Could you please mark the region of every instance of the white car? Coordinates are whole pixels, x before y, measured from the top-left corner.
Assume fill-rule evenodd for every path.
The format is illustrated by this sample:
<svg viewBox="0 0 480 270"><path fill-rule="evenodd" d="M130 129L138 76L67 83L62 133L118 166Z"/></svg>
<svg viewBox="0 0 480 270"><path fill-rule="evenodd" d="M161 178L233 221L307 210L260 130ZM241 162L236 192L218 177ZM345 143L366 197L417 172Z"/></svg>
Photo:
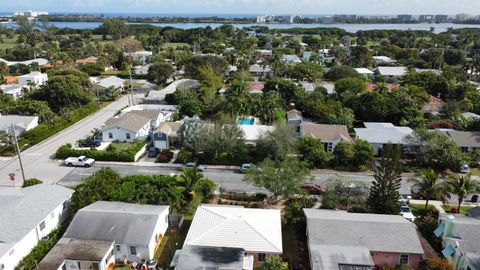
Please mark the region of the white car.
<svg viewBox="0 0 480 270"><path fill-rule="evenodd" d="M72 166L79 167L90 167L94 164L95 160L91 158L87 158L86 156L81 156L79 157L70 157L66 159L65 158L64 164L70 167L74 167Z"/></svg>
<svg viewBox="0 0 480 270"><path fill-rule="evenodd" d="M412 213L410 208L409 207L406 203L402 203L400 215L406 219L414 223L415 217Z"/></svg>
<svg viewBox="0 0 480 270"><path fill-rule="evenodd" d="M466 164L464 165L460 168L460 173L465 174L470 173L470 167Z"/></svg>

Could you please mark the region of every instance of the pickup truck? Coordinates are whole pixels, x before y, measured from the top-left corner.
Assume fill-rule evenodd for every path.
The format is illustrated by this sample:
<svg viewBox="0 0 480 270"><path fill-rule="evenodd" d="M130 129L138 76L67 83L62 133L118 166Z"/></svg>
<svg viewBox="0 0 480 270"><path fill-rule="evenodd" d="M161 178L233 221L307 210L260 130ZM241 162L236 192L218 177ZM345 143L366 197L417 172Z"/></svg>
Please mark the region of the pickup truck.
<svg viewBox="0 0 480 270"><path fill-rule="evenodd" d="M90 158L88 158L85 156L82 156L78 157L70 157L66 159L65 158L64 164L70 167L74 166L79 167L90 167L94 164L95 160Z"/></svg>
<svg viewBox="0 0 480 270"><path fill-rule="evenodd" d="M194 162L188 162L190 163L183 164L181 168L184 169L188 169L190 170L196 167L197 170L201 172L204 172L206 170L207 166L205 165L201 165L201 164L197 166L196 165Z"/></svg>

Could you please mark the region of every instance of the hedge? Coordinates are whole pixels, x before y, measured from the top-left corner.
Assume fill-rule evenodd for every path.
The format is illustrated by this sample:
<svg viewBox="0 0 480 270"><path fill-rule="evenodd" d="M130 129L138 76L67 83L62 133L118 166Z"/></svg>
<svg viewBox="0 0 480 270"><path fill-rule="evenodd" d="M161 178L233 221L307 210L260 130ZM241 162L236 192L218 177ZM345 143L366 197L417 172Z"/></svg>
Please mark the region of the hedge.
<svg viewBox="0 0 480 270"><path fill-rule="evenodd" d="M71 144L67 144L60 147L56 152L56 158L61 159L65 159L69 157L73 157L84 156L95 159L97 161L108 161L131 162L135 162L135 155L146 145L145 141L139 141L133 144L128 150L111 150L111 148L107 148L107 150L103 150L87 149L85 150L73 149Z"/></svg>

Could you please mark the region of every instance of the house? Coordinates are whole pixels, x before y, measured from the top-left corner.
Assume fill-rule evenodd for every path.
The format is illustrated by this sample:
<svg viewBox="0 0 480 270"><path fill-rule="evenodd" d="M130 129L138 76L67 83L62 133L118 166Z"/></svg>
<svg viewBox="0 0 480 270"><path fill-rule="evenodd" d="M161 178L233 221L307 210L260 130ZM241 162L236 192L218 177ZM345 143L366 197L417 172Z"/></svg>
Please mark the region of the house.
<svg viewBox="0 0 480 270"><path fill-rule="evenodd" d="M436 75L440 75L442 74L442 70L436 69L425 69L415 68L414 70L419 73L426 72L431 72L435 74Z"/></svg>
<svg viewBox="0 0 480 270"><path fill-rule="evenodd" d="M238 67L234 65L228 65L227 69L224 74L226 78L227 77L231 76L238 71Z"/></svg>
<svg viewBox="0 0 480 270"><path fill-rule="evenodd" d="M48 60L43 58L39 58L23 61L9 61L2 58L0 58L0 62L3 62L9 66L20 64L27 65L27 66L31 65L35 63L39 65L39 66L43 66L49 63L49 61Z"/></svg>
<svg viewBox="0 0 480 270"><path fill-rule="evenodd" d="M120 261L126 260L138 262L143 259L147 260L152 259L168 227L169 206L155 205L142 205L118 202L98 201L78 211L64 234L64 238L74 239L91 240L110 241L114 242L114 252L115 260Z"/></svg>
<svg viewBox="0 0 480 270"><path fill-rule="evenodd" d="M372 56L373 59L376 64L377 65L392 64L396 64L397 62L396 60L389 58L391 57L383 56Z"/></svg>
<svg viewBox="0 0 480 270"><path fill-rule="evenodd" d="M68 215L68 206L72 195L74 191L68 188L56 185L40 184L20 189L0 189L0 269L7 270L13 270L17 265L37 244L42 238L46 236L60 224L64 222Z"/></svg>
<svg viewBox="0 0 480 270"><path fill-rule="evenodd" d="M327 94L334 94L335 92L335 84L330 82L322 82L318 85L321 87L325 88L327 92Z"/></svg>
<svg viewBox="0 0 480 270"><path fill-rule="evenodd" d="M355 69L359 75L360 75L365 78L369 78L373 77L374 73L372 70L365 68L355 68Z"/></svg>
<svg viewBox="0 0 480 270"><path fill-rule="evenodd" d="M299 136L300 138L300 128L303 122L303 116L301 112L295 109L286 112L287 119L287 123L288 125L293 127L298 138Z"/></svg>
<svg viewBox="0 0 480 270"><path fill-rule="evenodd" d="M307 222L307 235L311 269L315 270L332 269L378 269L384 266L391 265L407 264L414 269L418 269L419 263L424 252L416 230L415 225L398 215L360 214L337 210L309 209L304 209Z"/></svg>
<svg viewBox="0 0 480 270"><path fill-rule="evenodd" d="M155 129L153 133L154 143L154 147L158 148L159 149L167 149L173 146L178 140L178 131L179 131L182 124L181 122L163 122Z"/></svg>
<svg viewBox="0 0 480 270"><path fill-rule="evenodd" d="M236 270L253 269L253 256L247 256L245 250L241 248L210 247L198 246L184 246L181 251L177 251L172 263L172 267L175 266L175 270L209 269L221 269ZM195 265L195 269L191 267Z"/></svg>
<svg viewBox="0 0 480 270"><path fill-rule="evenodd" d="M354 130L356 134L356 139L364 140L370 143L374 149L376 155L379 155L384 146L388 144L401 145L408 148L410 146L406 138L413 133L412 129L408 127L401 127L395 126L391 123L371 122L365 122L364 124L365 128L355 128Z"/></svg>
<svg viewBox="0 0 480 270"><path fill-rule="evenodd" d="M3 78L5 83L8 84L14 84L18 83L18 77L16 76L4 76Z"/></svg>
<svg viewBox="0 0 480 270"><path fill-rule="evenodd" d="M249 67L249 73L250 73L252 77L259 77L259 78L273 75L273 72L269 65L263 66L262 66L258 64L254 64Z"/></svg>
<svg viewBox="0 0 480 270"><path fill-rule="evenodd" d="M422 111L427 114L436 115L434 114L439 114L443 109L446 104L445 102L438 98L433 96L430 96L430 98L429 102L422 107Z"/></svg>
<svg viewBox="0 0 480 270"><path fill-rule="evenodd" d="M5 95L10 96L13 100L17 100L19 98L23 96L23 88L26 87L18 84L7 84L5 85L1 85L0 88Z"/></svg>
<svg viewBox="0 0 480 270"><path fill-rule="evenodd" d="M480 217L474 213L478 212L478 207L467 212L467 215L455 214L448 214L442 213L439 217L439 226L434 232L435 235L442 238L442 254L450 263L453 267L454 270L476 270L480 269L480 234L478 233L480 230Z"/></svg>
<svg viewBox="0 0 480 270"><path fill-rule="evenodd" d="M285 63L294 64L296 64L301 62L300 58L296 55L283 55L280 60L281 61Z"/></svg>
<svg viewBox="0 0 480 270"><path fill-rule="evenodd" d="M57 243L42 260L38 265L37 270L72 270L85 269L112 270L115 263L115 259L113 251L114 247L114 241L90 240L79 239L61 238Z"/></svg>
<svg viewBox="0 0 480 270"><path fill-rule="evenodd" d="M241 129L244 134L244 139L246 144L253 145L255 146L259 138L260 139L265 134L274 130L274 126L258 125L244 125L242 124L237 126Z"/></svg>
<svg viewBox="0 0 480 270"><path fill-rule="evenodd" d="M299 85L307 92L314 92L316 88L315 84L306 82L300 82Z"/></svg>
<svg viewBox="0 0 480 270"><path fill-rule="evenodd" d="M117 90L123 90L124 88L125 80L115 76L109 76L109 77L101 79L99 79L96 83L97 86L102 89L107 89L111 87L112 87Z"/></svg>
<svg viewBox="0 0 480 270"><path fill-rule="evenodd" d="M281 219L280 210L274 209L261 209L245 208L241 206L209 205L200 205L196 211L182 248L179 252L179 259L175 270L192 269L192 265L187 265L181 264L185 249L186 254L190 254L193 252L218 251L222 253L208 253L208 269L250 269L261 264L265 259L267 255L280 255L283 251L282 242ZM222 254L230 254L224 258L231 258L235 260L232 264L232 268L229 266L222 267L222 263L227 265L227 262L217 262L211 257L217 255L221 258ZM243 262L243 268L236 268Z"/></svg>
<svg viewBox="0 0 480 270"><path fill-rule="evenodd" d="M468 152L473 151L480 148L480 132L476 131L459 131L452 129L438 129L436 130L446 135L462 149L462 151Z"/></svg>
<svg viewBox="0 0 480 270"><path fill-rule="evenodd" d="M159 126L161 122L163 122L170 119L173 114L173 112L169 111L163 111L158 109L140 108L133 108L131 109L126 109L122 111L121 115L123 114L132 113L130 114L135 114L149 118L151 120L150 123L151 128L155 128Z"/></svg>
<svg viewBox="0 0 480 270"><path fill-rule="evenodd" d="M16 134L19 135L26 131L30 130L38 126L38 120L39 120L38 116L32 116L10 115L1 115L0 113L0 131L3 131L9 134L13 135L12 130L12 124L13 124L15 131Z"/></svg>
<svg viewBox="0 0 480 270"><path fill-rule="evenodd" d="M106 122L106 126L102 130L102 137L104 142L119 141L133 142L134 140L146 138L149 134L152 127L151 123L152 119L142 115L133 112L129 112L122 115L118 117L111 118Z"/></svg>
<svg viewBox="0 0 480 270"><path fill-rule="evenodd" d="M145 64L153 54L151 51L134 51L136 52L127 53L124 55L132 57L133 60L135 61L139 61L143 64Z"/></svg>
<svg viewBox="0 0 480 270"><path fill-rule="evenodd" d="M250 91L249 89L249 92L252 94L262 94L265 87L265 83L263 82L250 82L248 83Z"/></svg>
<svg viewBox="0 0 480 270"><path fill-rule="evenodd" d="M308 51L305 51L303 54L302 60L303 59L305 61L310 61L310 60L312 56L312 52Z"/></svg>
<svg viewBox="0 0 480 270"><path fill-rule="evenodd" d="M164 100L166 95L168 94L172 94L178 89L176 88L191 89L195 89L200 87L200 84L198 80L184 79L180 80L178 80L173 82L161 90L151 90L145 100L149 103L159 103Z"/></svg>
<svg viewBox="0 0 480 270"><path fill-rule="evenodd" d="M273 54L272 50L271 50L259 49L261 50L256 50L257 55L256 57L256 61L258 62L262 62L271 57L272 57Z"/></svg>
<svg viewBox="0 0 480 270"><path fill-rule="evenodd" d="M18 84L24 86L28 86L28 87L32 86L34 88L44 85L47 81L48 80L48 76L46 73L42 73L37 71L35 71L28 74L18 76Z"/></svg>
<svg viewBox="0 0 480 270"><path fill-rule="evenodd" d="M407 75L408 71L407 67L403 67L399 66L398 67L382 66L378 66L374 71L375 75L381 75L387 77L387 79L400 79Z"/></svg>
<svg viewBox="0 0 480 270"><path fill-rule="evenodd" d="M135 66L134 69L134 73L138 75L147 75L150 67L150 65L142 65L138 66Z"/></svg>
<svg viewBox="0 0 480 270"><path fill-rule="evenodd" d="M339 142L344 141L350 143L354 143L348 132L348 129L346 125L333 125L319 124L309 123L303 122L300 126L300 137L308 137L320 140L324 145L326 151L333 152L334 149Z"/></svg>

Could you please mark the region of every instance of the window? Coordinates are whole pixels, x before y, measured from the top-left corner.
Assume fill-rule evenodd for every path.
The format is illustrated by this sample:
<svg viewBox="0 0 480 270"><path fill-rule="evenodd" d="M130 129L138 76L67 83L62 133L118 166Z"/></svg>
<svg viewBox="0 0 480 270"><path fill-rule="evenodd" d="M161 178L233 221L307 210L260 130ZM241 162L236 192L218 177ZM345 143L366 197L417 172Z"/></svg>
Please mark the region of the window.
<svg viewBox="0 0 480 270"><path fill-rule="evenodd" d="M40 231L43 231L44 230L46 226L45 221L42 221L39 226L40 227Z"/></svg>
<svg viewBox="0 0 480 270"><path fill-rule="evenodd" d="M126 139L129 140L131 139L131 134L130 133L126 133Z"/></svg>
<svg viewBox="0 0 480 270"><path fill-rule="evenodd" d="M116 245L116 251L121 251L121 246L120 245Z"/></svg>
<svg viewBox="0 0 480 270"><path fill-rule="evenodd" d="M79 269L100 270L100 266L98 262L78 262L78 267Z"/></svg>
<svg viewBox="0 0 480 270"><path fill-rule="evenodd" d="M67 210L68 206L68 201L64 201L63 204L63 210L61 211L63 211Z"/></svg>
<svg viewBox="0 0 480 270"><path fill-rule="evenodd" d="M109 139L113 139L113 133L108 133Z"/></svg>
<svg viewBox="0 0 480 270"><path fill-rule="evenodd" d="M258 256L258 261L260 262L264 262L266 258L266 254L264 253L259 253Z"/></svg>
<svg viewBox="0 0 480 270"><path fill-rule="evenodd" d="M135 246L130 246L130 254L133 255L137 255L137 251Z"/></svg>
<svg viewBox="0 0 480 270"><path fill-rule="evenodd" d="M402 254L401 253L400 258L399 264L408 264L409 262L409 255L407 254Z"/></svg>

